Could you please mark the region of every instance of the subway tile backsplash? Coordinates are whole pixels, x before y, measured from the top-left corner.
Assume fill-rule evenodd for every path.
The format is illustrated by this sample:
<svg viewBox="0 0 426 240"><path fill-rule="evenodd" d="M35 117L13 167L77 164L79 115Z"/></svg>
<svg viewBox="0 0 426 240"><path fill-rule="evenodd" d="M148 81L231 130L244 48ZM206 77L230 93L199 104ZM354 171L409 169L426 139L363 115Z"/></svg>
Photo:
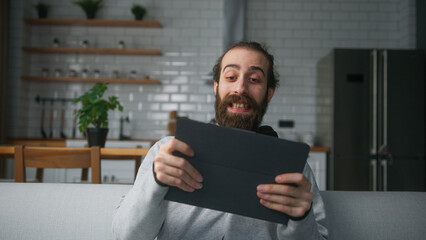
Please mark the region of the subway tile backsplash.
<svg viewBox="0 0 426 240"><path fill-rule="evenodd" d="M98 68L101 77L110 77L116 69L120 77L127 78L133 70L138 78L148 77L160 80L161 85L129 84L111 83L106 94L118 96L124 107L124 112L110 113L109 137L117 138L119 134L119 118L130 115L131 121L124 126L132 138L159 138L168 134L167 127L169 111L177 110L179 115L206 122L214 117L214 104L213 84L205 82L205 76L209 74L217 58L222 52L223 4L223 0L105 0L102 8L96 16L101 19L133 19L129 9L134 2L147 6L148 11L145 19L159 20L164 28L110 27L63 26L29 26L23 23L22 18L35 18L35 0L16 0L10 2L8 77L8 137L40 137L42 105L34 101L36 96L56 98L73 98L90 89L93 83L29 82L21 80L21 75L40 75L43 68L47 68L52 76L56 69L61 69L62 76L67 76L72 69L79 74L86 68L89 76L94 76L94 70ZM264 123L275 127L281 136L295 132L301 135L307 132L316 132L316 62L334 48L413 48L415 44L414 19L415 0L366 1L348 0L319 1L315 0L271 0L265 1L247 0L246 19L246 39L267 43L276 60L276 70L280 74L281 84L270 104ZM89 40L89 46L103 48L117 48L119 41L125 41L125 48L155 48L162 52L162 56L136 56L83 54L29 54L22 51L22 46L53 46L53 38L59 38L60 46L71 47L79 46L83 40ZM51 6L49 18L86 18L81 9L67 0L44 0ZM53 136L59 138L59 121L61 108L65 108L65 134L71 137L74 106L68 102L63 104L59 102L53 105ZM294 129L278 129L279 119L295 121ZM51 105L48 101L45 105L44 129L48 129ZM77 137L83 136L77 130Z"/></svg>

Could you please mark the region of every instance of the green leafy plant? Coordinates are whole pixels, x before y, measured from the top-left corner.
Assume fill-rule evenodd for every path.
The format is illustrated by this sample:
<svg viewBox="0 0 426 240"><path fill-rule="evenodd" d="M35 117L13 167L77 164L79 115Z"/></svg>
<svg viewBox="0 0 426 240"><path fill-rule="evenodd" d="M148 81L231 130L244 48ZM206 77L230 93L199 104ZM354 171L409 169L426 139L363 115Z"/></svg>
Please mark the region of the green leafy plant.
<svg viewBox="0 0 426 240"><path fill-rule="evenodd" d="M35 7L38 13L38 17L41 18L47 18L49 7L50 9L50 5L47 4L40 1L35 5Z"/></svg>
<svg viewBox="0 0 426 240"><path fill-rule="evenodd" d="M89 125L92 125L97 128L108 128L108 111L117 109L122 112L123 107L118 100L118 97L114 96L108 97L108 100L102 99L103 96L108 87L108 83L96 83L90 90L74 100L73 99L73 104L81 102L82 106L76 113L75 117L79 119L78 123L78 127L80 132L84 133Z"/></svg>
<svg viewBox="0 0 426 240"><path fill-rule="evenodd" d="M101 8L101 5L103 0L80 0L73 2L77 5L81 7L86 14L87 19L94 19L97 11Z"/></svg>
<svg viewBox="0 0 426 240"><path fill-rule="evenodd" d="M142 20L145 14L146 14L146 10L143 6L136 4L134 4L131 9L132 14L133 13L135 20Z"/></svg>

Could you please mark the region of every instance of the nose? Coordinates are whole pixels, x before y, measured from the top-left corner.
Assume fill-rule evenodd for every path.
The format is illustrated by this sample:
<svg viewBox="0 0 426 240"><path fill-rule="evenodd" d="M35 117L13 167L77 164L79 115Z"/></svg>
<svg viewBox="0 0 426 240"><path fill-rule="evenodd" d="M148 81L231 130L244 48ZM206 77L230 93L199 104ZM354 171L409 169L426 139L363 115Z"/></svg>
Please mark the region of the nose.
<svg viewBox="0 0 426 240"><path fill-rule="evenodd" d="M248 92L247 85L246 81L242 78L239 78L235 83L234 93L238 95L246 95Z"/></svg>

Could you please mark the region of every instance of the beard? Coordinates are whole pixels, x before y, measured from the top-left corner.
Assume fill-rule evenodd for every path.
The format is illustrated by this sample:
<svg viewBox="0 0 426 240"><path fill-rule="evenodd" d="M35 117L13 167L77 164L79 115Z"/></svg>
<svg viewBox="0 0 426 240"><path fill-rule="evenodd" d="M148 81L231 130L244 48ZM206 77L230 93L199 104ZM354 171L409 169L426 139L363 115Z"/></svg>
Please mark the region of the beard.
<svg viewBox="0 0 426 240"><path fill-rule="evenodd" d="M256 131L259 127L262 121L263 117L266 112L268 104L267 97L267 92L259 105L253 98L243 95L227 95L222 100L220 96L218 91L217 91L215 103L216 118L216 122L221 126L234 128L238 128L252 131ZM252 108L252 111L247 113L236 113L228 111L228 107L233 106L231 105L236 102L246 104L250 108Z"/></svg>

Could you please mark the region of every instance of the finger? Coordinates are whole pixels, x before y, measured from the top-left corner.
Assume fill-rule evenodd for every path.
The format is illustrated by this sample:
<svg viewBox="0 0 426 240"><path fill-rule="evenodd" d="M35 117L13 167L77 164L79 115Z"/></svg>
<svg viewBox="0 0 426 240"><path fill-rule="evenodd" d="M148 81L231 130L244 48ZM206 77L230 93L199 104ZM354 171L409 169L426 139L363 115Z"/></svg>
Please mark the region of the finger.
<svg viewBox="0 0 426 240"><path fill-rule="evenodd" d="M161 164L154 165L154 171L155 169L157 175L157 179L160 180L158 175L164 174L164 175L172 177L173 181L172 183L166 183L169 185L173 185L173 186L182 184L181 182L183 181L184 184L188 185L193 188L198 189L202 188L202 184L191 176L183 169L160 163ZM183 180L181 181L177 181L174 179L178 179Z"/></svg>
<svg viewBox="0 0 426 240"><path fill-rule="evenodd" d="M173 151L174 152L178 151L184 154L189 156L193 156L194 152L191 147L187 144L179 140L175 139L170 139L167 143L160 147L160 150L156 157L154 161L157 165L160 162L177 168L182 169L187 173L194 179L199 182L203 181L201 174L190 164L183 158L178 157L173 155Z"/></svg>
<svg viewBox="0 0 426 240"><path fill-rule="evenodd" d="M301 173L285 173L287 174L282 174L275 177L275 179L276 183L283 184L294 184L308 191L310 191L312 183L311 185L310 181Z"/></svg>
<svg viewBox="0 0 426 240"><path fill-rule="evenodd" d="M176 151L183 153L183 154L191 157L194 156L194 152L192 148L187 144L184 142L174 138L170 140L160 148L160 151L164 149L164 151L170 154L171 154Z"/></svg>
<svg viewBox="0 0 426 240"><path fill-rule="evenodd" d="M162 182L170 186L174 186L179 188L187 192L193 192L195 189L189 185L184 182L183 180L160 172L160 173L157 174L157 179Z"/></svg>
<svg viewBox="0 0 426 240"><path fill-rule="evenodd" d="M186 159L172 155L168 155L164 156L164 155L159 153L159 155L157 161L169 166L171 166L178 169L181 169L193 179L198 182L202 182L203 180L202 176L198 171L198 170L193 167ZM177 176L179 175L174 175Z"/></svg>
<svg viewBox="0 0 426 240"><path fill-rule="evenodd" d="M300 189L294 186L281 184L262 184L257 186L257 190L258 192L266 194L283 195L291 197L299 197L301 193Z"/></svg>
<svg viewBox="0 0 426 240"><path fill-rule="evenodd" d="M295 198L283 195L266 194L261 192L257 192L257 196L262 199L267 201L276 203L289 206L299 206L300 204Z"/></svg>
<svg viewBox="0 0 426 240"><path fill-rule="evenodd" d="M261 192L257 192L257 196L262 199L271 202L283 205L295 207L305 207L303 208L309 207L313 199L313 194L311 193L304 193L302 197L300 198L296 198L283 195L267 194Z"/></svg>
<svg viewBox="0 0 426 240"><path fill-rule="evenodd" d="M295 207L283 205L261 199L260 202L262 205L270 209L272 209L286 214L292 217L296 217L295 218L304 216L305 214L309 209L310 208L307 209L303 207Z"/></svg>

